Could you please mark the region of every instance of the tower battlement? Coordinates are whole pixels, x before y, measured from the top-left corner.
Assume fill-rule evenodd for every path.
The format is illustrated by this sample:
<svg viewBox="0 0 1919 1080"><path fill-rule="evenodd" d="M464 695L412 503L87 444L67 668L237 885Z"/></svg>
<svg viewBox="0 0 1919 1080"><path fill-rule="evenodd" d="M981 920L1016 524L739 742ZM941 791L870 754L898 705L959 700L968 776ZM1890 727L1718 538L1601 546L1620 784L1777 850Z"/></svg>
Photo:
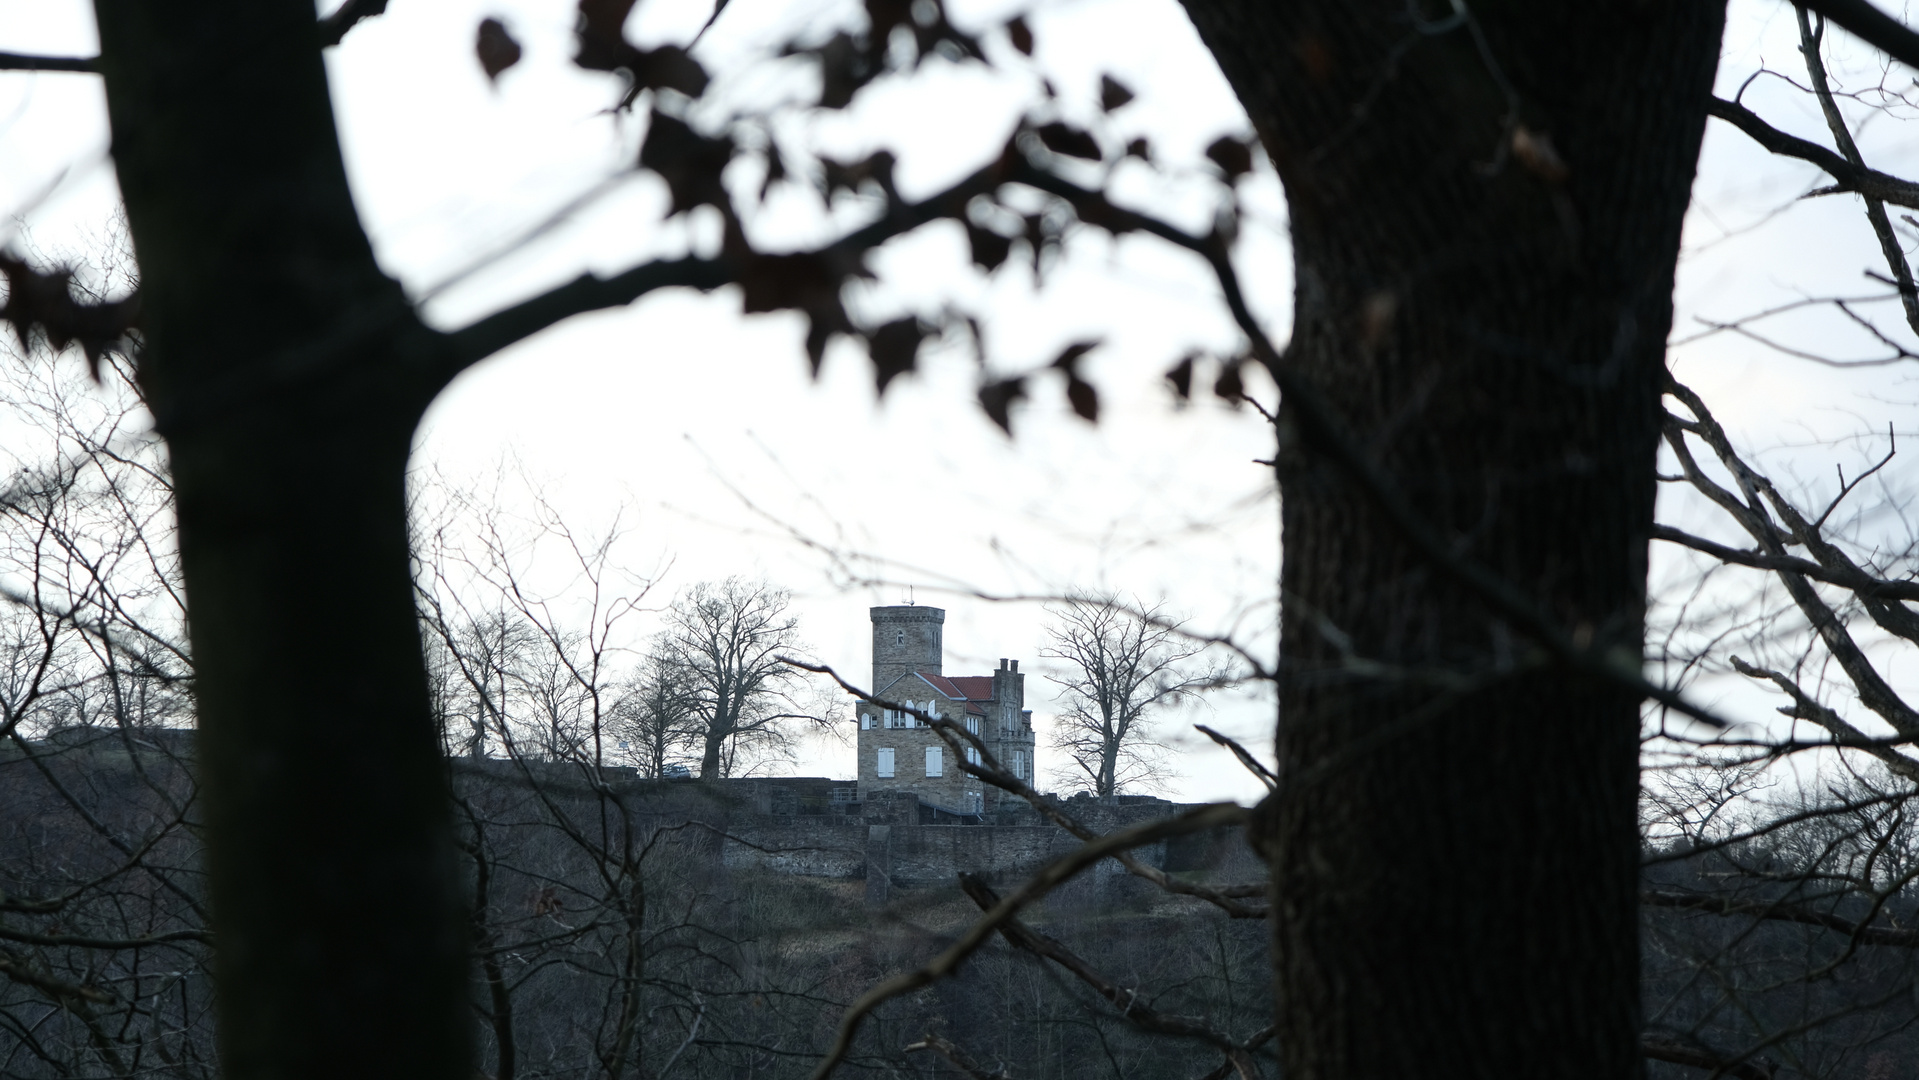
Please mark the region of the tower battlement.
<svg viewBox="0 0 1919 1080"><path fill-rule="evenodd" d="M942 675L944 609L913 605L871 607L873 680L871 684L876 695L885 697L888 688L905 676L923 672L935 675Z"/></svg>

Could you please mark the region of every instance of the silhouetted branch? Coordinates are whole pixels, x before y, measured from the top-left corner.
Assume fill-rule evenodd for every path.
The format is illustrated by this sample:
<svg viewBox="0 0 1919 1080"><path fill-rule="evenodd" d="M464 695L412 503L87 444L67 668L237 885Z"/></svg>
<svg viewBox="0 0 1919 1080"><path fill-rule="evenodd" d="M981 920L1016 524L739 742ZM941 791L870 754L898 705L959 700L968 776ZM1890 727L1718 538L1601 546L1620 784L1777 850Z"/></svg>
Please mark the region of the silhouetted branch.
<svg viewBox="0 0 1919 1080"><path fill-rule="evenodd" d="M1708 104L1708 114L1732 124L1772 153L1795 158L1814 164L1839 182L1833 192L1844 191L1877 198L1896 205L1919 208L1919 184L1869 168L1855 165L1837 153L1821 145L1776 129L1743 105L1715 97Z"/></svg>
<svg viewBox="0 0 1919 1080"><path fill-rule="evenodd" d="M92 73L98 72L97 57L61 57L5 52L0 52L0 71L34 71Z"/></svg>
<svg viewBox="0 0 1919 1080"><path fill-rule="evenodd" d="M1895 19L1863 0L1804 0L1800 6L1819 14L1866 42L1910 66L1919 67L1919 35Z"/></svg>
<svg viewBox="0 0 1919 1080"><path fill-rule="evenodd" d="M1722 562L1771 571L1793 573L1814 580L1846 588L1862 595L1892 600L1919 601L1919 582L1886 580L1863 572L1852 573L1843 567L1828 567L1804 558L1786 555L1776 555L1728 546L1661 524L1654 524L1651 538L1684 546L1712 556Z"/></svg>
<svg viewBox="0 0 1919 1080"><path fill-rule="evenodd" d="M732 260L689 258L650 262L605 279L588 273L566 284L502 310L447 335L447 349L430 378L429 393L436 393L468 366L568 318L593 311L624 306L653 291L676 286L708 291L736 281L736 267Z"/></svg>
<svg viewBox="0 0 1919 1080"><path fill-rule="evenodd" d="M320 20L318 24L320 43L324 48L338 45L346 33L361 20L383 14L387 8L388 0L348 0L332 14Z"/></svg>
<svg viewBox="0 0 1919 1080"><path fill-rule="evenodd" d="M105 950L139 949L186 942L211 944L213 939L210 931L193 929L165 932L142 937L126 938L107 938L68 934L38 934L0 925L0 940L44 947L64 947Z"/></svg>
<svg viewBox="0 0 1919 1080"><path fill-rule="evenodd" d="M1703 894L1662 890L1645 890L1640 893L1641 904L1700 911L1722 915L1749 915L1765 919L1820 927L1838 932L1862 943L1903 948L1919 948L1919 930L1869 925L1828 913L1778 901L1749 900Z"/></svg>
<svg viewBox="0 0 1919 1080"><path fill-rule="evenodd" d="M1278 778L1249 751L1237 741L1205 725L1194 725L1196 729L1206 735L1214 742L1230 750L1248 771L1252 772L1265 786L1269 792L1277 788Z"/></svg>

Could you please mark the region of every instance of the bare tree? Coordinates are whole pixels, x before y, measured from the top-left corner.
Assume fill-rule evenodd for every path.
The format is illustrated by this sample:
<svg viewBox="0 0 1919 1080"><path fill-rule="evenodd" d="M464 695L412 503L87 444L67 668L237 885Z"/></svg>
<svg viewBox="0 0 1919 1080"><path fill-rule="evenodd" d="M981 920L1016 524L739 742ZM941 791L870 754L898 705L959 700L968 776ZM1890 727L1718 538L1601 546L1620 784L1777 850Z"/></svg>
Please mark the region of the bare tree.
<svg viewBox="0 0 1919 1080"><path fill-rule="evenodd" d="M684 767L685 758L704 746L696 714L696 702L676 676L673 666L664 656L649 656L622 689L614 707L614 728L624 745L626 762L636 767L643 777L664 777L672 766Z"/></svg>
<svg viewBox="0 0 1919 1080"><path fill-rule="evenodd" d="M529 480L530 513L521 521L499 509L498 491L485 494L453 487L437 476L417 478L416 513L433 517L430 525L415 526L416 591L426 638L430 678L445 744L481 754L489 741L510 753L607 765L608 739L633 651L632 622L653 584L650 578L629 573L615 562L615 549L625 533L617 519L602 532L588 537L565 521Z"/></svg>
<svg viewBox="0 0 1919 1080"><path fill-rule="evenodd" d="M1127 787L1159 785L1167 772L1163 746L1154 739L1150 714L1191 696L1199 683L1187 666L1203 649L1179 636L1179 621L1167 618L1163 604L1137 611L1122 606L1115 595L1077 597L1047 609L1054 619L1043 656L1058 661L1061 674L1047 677L1064 691L1053 737L1054 746L1066 752L1070 765L1060 771L1067 778L1084 778L1096 796L1111 797Z"/></svg>
<svg viewBox="0 0 1919 1080"><path fill-rule="evenodd" d="M827 711L809 696L807 679L782 659L802 652L797 619L789 613L790 592L767 583L733 576L720 582L696 584L675 600L666 614L667 627L657 645L661 676L673 680L691 710L700 743L700 775L707 779L737 774L743 763L741 757L785 748L795 722L825 724Z"/></svg>

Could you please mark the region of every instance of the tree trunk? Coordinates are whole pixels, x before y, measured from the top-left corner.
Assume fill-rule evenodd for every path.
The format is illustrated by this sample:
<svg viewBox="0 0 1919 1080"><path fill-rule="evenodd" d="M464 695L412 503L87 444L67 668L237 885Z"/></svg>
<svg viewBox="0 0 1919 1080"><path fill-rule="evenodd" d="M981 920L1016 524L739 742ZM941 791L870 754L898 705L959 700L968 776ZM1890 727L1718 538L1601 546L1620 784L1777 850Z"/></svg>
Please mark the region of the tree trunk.
<svg viewBox="0 0 1919 1080"><path fill-rule="evenodd" d="M428 391L409 375L434 338L414 320L397 286L379 273L354 211L341 163L310 0L210 0L186 5L99 0L97 9L117 169L142 274L141 385L171 452L196 681L223 1072L227 1078L383 1076L469 1080L465 941L440 760L410 588L404 477L411 436Z"/></svg>
<svg viewBox="0 0 1919 1080"><path fill-rule="evenodd" d="M1296 321L1287 361L1325 390L1351 431L1449 546L1519 585L1578 641L1640 655L1659 399L1680 224L1689 196L1724 10L1711 2L1472 5L1484 28L1415 29L1409 10L1451 14L1446 4L1185 0L1189 12L1247 109L1286 186L1296 255ZM1260 838L1274 869L1279 1042L1287 1080L1398 1078L1411 1075L1637 1077L1637 697L1627 688L1539 663L1536 650L1414 550L1342 470L1302 437L1290 406L1280 423L1283 571L1280 790L1261 812ZM1363 658L1401 668L1405 679L1356 678L1307 614L1325 617ZM1438 674L1473 685L1442 690Z"/></svg>

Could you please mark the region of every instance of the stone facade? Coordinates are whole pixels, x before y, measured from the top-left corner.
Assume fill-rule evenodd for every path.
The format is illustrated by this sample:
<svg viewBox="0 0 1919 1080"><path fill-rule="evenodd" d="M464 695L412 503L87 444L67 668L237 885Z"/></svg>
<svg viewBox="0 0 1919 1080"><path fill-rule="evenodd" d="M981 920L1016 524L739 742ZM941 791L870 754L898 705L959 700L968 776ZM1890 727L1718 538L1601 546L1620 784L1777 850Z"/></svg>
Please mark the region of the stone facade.
<svg viewBox="0 0 1919 1080"><path fill-rule="evenodd" d="M986 676L946 676L943 671L943 609L913 605L870 608L873 631L873 696L904 708L894 709L863 702L856 708L859 796L863 801L883 792L910 792L924 802L954 814L983 814L1011 796L983 784L956 766L951 748L910 709L964 724L1004 766L1029 782L1033 779L1035 743L1030 711L1023 706L1024 677L1016 660L1001 659L997 670Z"/></svg>

